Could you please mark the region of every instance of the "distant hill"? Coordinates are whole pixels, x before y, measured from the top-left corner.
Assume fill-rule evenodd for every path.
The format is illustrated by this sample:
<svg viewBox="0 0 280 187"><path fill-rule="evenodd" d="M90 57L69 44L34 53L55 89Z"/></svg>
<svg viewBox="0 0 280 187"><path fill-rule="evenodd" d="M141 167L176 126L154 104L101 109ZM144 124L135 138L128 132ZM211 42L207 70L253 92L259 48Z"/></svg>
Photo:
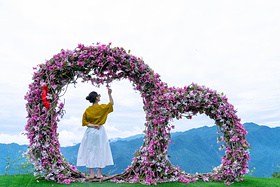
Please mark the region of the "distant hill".
<svg viewBox="0 0 280 187"><path fill-rule="evenodd" d="M253 176L260 177L271 177L272 173L277 170L277 164L278 164L277 160L280 161L280 127L272 128L265 126L260 126L256 124L252 123L245 123L244 125L248 132L247 139L250 144L253 148L250 152L251 160L248 165L251 167L251 170L254 166L256 168L254 172L253 171Z"/></svg>
<svg viewBox="0 0 280 187"><path fill-rule="evenodd" d="M219 146L217 143L217 133L216 126L209 127L205 126L203 127L179 133L175 133L172 137L174 144L170 144L169 149L169 153L172 157L170 159L173 165L178 165L187 172L193 173L198 172L206 172L211 171L212 167L221 164L221 158L224 154L224 151L219 152ZM254 170L251 176L260 177L271 177L272 173L277 170L277 163L276 159L280 161L280 127L274 128L270 128L266 126L260 126L254 123L245 123L244 126L248 131L247 140L253 148L250 152L251 161L249 163L250 170Z"/></svg>
<svg viewBox="0 0 280 187"><path fill-rule="evenodd" d="M173 165L178 165L187 172L192 173L202 173L211 171L213 166L220 165L222 156L224 155L224 151L220 152L217 142L217 130L216 126L209 127L205 126L204 127L193 129L183 132L176 132L171 134L172 143L169 144L169 150L168 155L171 156L170 160ZM273 171L277 171L277 163L276 159L280 160L280 127L274 128L270 128L266 126L260 126L254 123L245 123L244 125L248 132L247 139L253 148L250 152L251 160L249 163L250 170L254 170L251 176L260 177L271 177ZM122 139L111 139L110 144L115 165L106 167L101 171L108 174L115 174L123 172L131 163L134 153L143 143L143 133L138 135ZM0 167L0 174L4 174L6 163L4 158L9 155L12 158L16 159L19 154L19 149L23 151L27 149L28 145L19 145L14 143L12 144L0 144L0 156L1 160ZM71 163L76 163L78 149L80 144L68 147L62 147L61 151L66 159ZM84 167L78 167L78 169L84 172L87 169ZM12 170L8 173L11 174Z"/></svg>
<svg viewBox="0 0 280 187"><path fill-rule="evenodd" d="M22 162L26 163L27 161L27 159L22 157L22 153L26 151L28 147L28 145L19 145L15 143L7 144L1 144L0 142L0 175L6 174L5 173L5 169L9 162L10 167L13 163L13 162L19 164L19 166ZM16 168L18 168L15 164L14 166L7 170L9 175L14 174L18 174L21 172ZM20 157L20 161L19 159Z"/></svg>

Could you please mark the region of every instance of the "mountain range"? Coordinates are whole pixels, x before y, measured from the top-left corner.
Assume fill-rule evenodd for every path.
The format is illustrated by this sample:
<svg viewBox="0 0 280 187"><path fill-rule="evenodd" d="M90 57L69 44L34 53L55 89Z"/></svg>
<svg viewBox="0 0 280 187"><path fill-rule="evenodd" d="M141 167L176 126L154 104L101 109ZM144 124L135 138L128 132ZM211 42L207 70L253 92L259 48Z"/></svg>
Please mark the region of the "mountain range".
<svg viewBox="0 0 280 187"><path fill-rule="evenodd" d="M178 165L185 171L189 173L201 173L210 172L213 167L220 165L222 156L224 155L224 151L219 152L219 146L217 143L217 130L216 126L209 127L206 126L193 129L183 132L179 132L171 133L171 139L173 143L169 143L169 152L170 160L173 165ZM258 177L272 177L273 171L279 171L278 165L280 160L280 127L272 128L265 126L261 126L254 123L245 123L244 125L248 132L247 140L252 148L250 152L251 161L249 163L249 168L251 172L246 175ZM137 135L122 139L120 138L110 140L110 144L115 165L104 168L101 172L109 175L123 172L131 163L135 152L143 143L144 134ZM27 149L28 145L20 145L14 143L10 144L0 144L0 160L0 174L4 174L7 163L7 156L9 160L21 163L23 159L17 161L23 151ZM74 146L64 147L60 148L62 153L68 162L75 165L80 143ZM17 173L17 170L11 168L8 174L12 174ZM77 167L80 171L85 172L87 168L83 167Z"/></svg>

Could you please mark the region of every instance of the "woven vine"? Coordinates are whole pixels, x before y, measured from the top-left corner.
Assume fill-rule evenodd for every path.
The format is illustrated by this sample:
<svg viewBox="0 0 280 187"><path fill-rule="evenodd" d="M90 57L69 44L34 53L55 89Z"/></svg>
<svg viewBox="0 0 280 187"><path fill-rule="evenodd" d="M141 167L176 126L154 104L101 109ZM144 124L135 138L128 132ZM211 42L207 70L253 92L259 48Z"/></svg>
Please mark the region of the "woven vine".
<svg viewBox="0 0 280 187"><path fill-rule="evenodd" d="M128 53L122 48L116 47L112 48L111 44L107 45L85 46L81 44L73 50L63 50L44 63L35 68L32 82L29 86L29 90L25 97L27 101L26 107L28 114L28 120L25 130L30 141L30 145L25 154L29 157L35 168L35 175L43 174L42 178L61 183L69 183L74 181L87 182L101 181L97 179L88 179L79 171L65 160L61 153L57 130L59 119L63 112L63 104L60 99L69 84L76 84L79 78L84 82L90 82L96 87L117 80L128 79L132 84L135 90L139 91L143 100L146 117L144 143L136 153L131 164L123 173L102 179L103 180L112 180L116 182L130 182L152 184L159 182L169 182L174 181L189 182L201 179L205 181L237 181L242 180L241 175L247 173L249 154L248 148L249 144L246 140L247 133L236 114L237 112L224 95L203 86L192 84L183 88L168 87L168 85L160 80L160 75L156 74L143 60ZM167 156L168 144L171 140L170 131L173 127L169 122L174 118L180 119L184 117L190 119L198 113L206 115L216 122L218 134L218 142L221 146L219 150L225 150L225 154L222 158L221 164L213 169L211 173L199 174L189 174L171 164Z"/></svg>

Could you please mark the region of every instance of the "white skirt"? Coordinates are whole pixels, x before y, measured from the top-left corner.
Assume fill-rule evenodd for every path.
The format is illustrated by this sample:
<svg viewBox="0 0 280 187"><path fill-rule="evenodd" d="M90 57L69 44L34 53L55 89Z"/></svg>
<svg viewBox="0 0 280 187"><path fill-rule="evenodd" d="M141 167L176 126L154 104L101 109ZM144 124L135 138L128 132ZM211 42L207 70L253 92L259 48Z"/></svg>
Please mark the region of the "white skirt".
<svg viewBox="0 0 280 187"><path fill-rule="evenodd" d="M85 166L88 168L103 168L108 165L114 165L111 151L109 143L105 129L103 125L102 125L100 129L90 128L88 126L87 130L86 130L79 148L77 159L77 166Z"/></svg>

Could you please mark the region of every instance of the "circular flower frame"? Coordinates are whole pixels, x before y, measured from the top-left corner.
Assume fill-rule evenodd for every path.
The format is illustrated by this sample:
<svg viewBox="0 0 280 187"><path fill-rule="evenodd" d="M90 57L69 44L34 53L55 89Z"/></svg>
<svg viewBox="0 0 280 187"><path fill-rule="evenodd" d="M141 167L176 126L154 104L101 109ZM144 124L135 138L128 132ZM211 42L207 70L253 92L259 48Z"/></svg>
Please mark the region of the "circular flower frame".
<svg viewBox="0 0 280 187"><path fill-rule="evenodd" d="M143 100L146 117L144 143L135 154L131 164L123 173L108 177L104 180L113 180L117 182L130 182L152 184L159 182L168 182L172 181L189 182L201 179L205 181L237 181L242 180L241 175L247 173L248 169L249 152L248 148L249 144L246 140L247 133L236 114L237 112L224 95L203 86L192 84L183 88L168 87L168 85L160 80L160 75L156 74L143 60L128 53L122 48L117 47L111 48L111 44L107 45L100 45L99 43L95 46L85 46L81 44L74 50L63 50L36 68L33 77L33 81L29 86L29 90L25 97L27 101L26 107L28 114L28 121L25 127L26 133L30 141L30 145L24 155L30 156L30 162L34 164L35 170L34 175L44 174L43 178L61 183L69 183L74 181L89 182L98 181L94 179L86 179L84 175L66 161L61 153L57 130L59 118L63 113L63 103L59 101L67 85L77 83L77 79L82 79L82 82L90 82L97 87L115 80L128 79L133 85L134 89L139 91ZM167 156L170 139L170 131L173 127L169 122L174 118L180 119L184 117L190 119L198 113L206 115L215 121L218 131L218 141L221 145L220 150L225 150L225 154L222 158L221 165L214 168L211 173L199 174L189 174L171 164Z"/></svg>

